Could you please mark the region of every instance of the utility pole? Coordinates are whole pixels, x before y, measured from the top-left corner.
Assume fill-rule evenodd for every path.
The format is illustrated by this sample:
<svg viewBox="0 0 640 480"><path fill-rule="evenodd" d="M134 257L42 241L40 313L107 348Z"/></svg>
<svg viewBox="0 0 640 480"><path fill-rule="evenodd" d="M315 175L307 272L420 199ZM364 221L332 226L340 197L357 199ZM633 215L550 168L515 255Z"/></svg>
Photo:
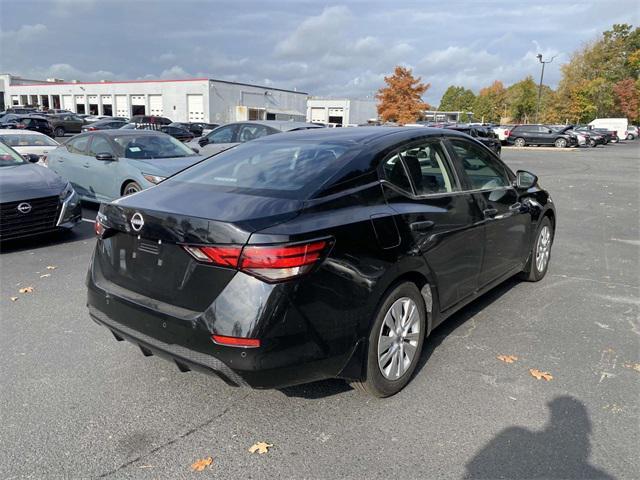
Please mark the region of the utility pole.
<svg viewBox="0 0 640 480"><path fill-rule="evenodd" d="M553 62L553 61L556 56L553 56L549 61L543 61L543 57L542 54L537 54L537 58L542 65L541 75L539 84L538 95L536 114L536 124L539 119L539 113L541 101L541 96L542 86L544 74L545 64Z"/></svg>

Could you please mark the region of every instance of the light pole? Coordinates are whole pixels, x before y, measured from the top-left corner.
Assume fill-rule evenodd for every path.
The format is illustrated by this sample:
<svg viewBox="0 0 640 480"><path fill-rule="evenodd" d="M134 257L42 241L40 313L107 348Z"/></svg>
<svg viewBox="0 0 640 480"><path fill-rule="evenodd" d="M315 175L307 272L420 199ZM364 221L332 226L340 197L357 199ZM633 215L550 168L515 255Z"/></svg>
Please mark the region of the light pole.
<svg viewBox="0 0 640 480"><path fill-rule="evenodd" d="M553 61L556 56L553 56L549 61L543 61L543 57L542 54L537 54L537 58L542 65L541 75L540 80L538 92L538 96L536 114L536 124L538 121L539 114L541 99L541 94L543 78L544 74L545 64L553 62Z"/></svg>

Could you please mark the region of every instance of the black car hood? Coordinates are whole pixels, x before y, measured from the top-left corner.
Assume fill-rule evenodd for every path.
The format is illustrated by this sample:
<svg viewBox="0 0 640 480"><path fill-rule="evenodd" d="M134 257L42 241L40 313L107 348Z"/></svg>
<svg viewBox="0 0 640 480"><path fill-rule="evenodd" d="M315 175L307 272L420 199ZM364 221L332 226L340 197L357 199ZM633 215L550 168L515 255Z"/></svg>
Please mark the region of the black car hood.
<svg viewBox="0 0 640 480"><path fill-rule="evenodd" d="M67 182L62 178L48 168L38 165L29 163L20 165L0 167L0 203L12 202L26 199L57 195L61 193Z"/></svg>

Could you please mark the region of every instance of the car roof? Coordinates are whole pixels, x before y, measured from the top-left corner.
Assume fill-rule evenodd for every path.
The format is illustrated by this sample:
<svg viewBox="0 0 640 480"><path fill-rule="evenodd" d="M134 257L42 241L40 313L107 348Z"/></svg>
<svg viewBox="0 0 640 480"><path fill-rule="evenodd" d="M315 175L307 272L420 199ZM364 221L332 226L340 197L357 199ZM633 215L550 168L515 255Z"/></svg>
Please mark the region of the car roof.
<svg viewBox="0 0 640 480"><path fill-rule="evenodd" d="M373 126L369 127L320 128L288 132L276 135L264 136L251 142L279 142L285 140L293 140L327 142L342 142L364 144L374 142L384 138L388 139L390 143L398 141L409 140L413 138L443 136L443 135L469 138L468 136L460 132L454 130L428 127L402 127Z"/></svg>
<svg viewBox="0 0 640 480"><path fill-rule="evenodd" d="M37 135L48 136L44 134L43 133L31 130L26 130L6 129L0 129L0 134L5 135Z"/></svg>
<svg viewBox="0 0 640 480"><path fill-rule="evenodd" d="M245 121L233 122L224 125L220 125L220 127L230 125L258 124L272 127L281 131L288 131L298 129L311 128L315 129L324 128L315 124L307 122L301 122L281 120L249 120Z"/></svg>
<svg viewBox="0 0 640 480"><path fill-rule="evenodd" d="M111 130L103 130L88 132L81 135L96 135L121 136L131 136L150 135L148 136L158 135L165 136L166 134L158 130L130 129L115 129Z"/></svg>

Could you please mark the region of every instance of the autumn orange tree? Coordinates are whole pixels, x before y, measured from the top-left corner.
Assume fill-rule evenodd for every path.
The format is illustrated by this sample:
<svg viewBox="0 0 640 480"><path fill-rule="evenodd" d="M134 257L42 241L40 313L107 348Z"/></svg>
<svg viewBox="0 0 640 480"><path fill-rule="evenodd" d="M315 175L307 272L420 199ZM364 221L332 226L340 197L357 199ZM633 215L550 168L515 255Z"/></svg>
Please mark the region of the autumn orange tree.
<svg viewBox="0 0 640 480"><path fill-rule="evenodd" d="M378 101L377 109L380 117L383 121L390 121L397 122L402 124L414 122L420 118L424 110L428 110L430 106L422 100L422 95L430 88L430 84L425 84L421 82L421 77L415 78L412 73L411 69L396 65L393 75L383 78L387 86L382 88L377 92L376 97Z"/></svg>

